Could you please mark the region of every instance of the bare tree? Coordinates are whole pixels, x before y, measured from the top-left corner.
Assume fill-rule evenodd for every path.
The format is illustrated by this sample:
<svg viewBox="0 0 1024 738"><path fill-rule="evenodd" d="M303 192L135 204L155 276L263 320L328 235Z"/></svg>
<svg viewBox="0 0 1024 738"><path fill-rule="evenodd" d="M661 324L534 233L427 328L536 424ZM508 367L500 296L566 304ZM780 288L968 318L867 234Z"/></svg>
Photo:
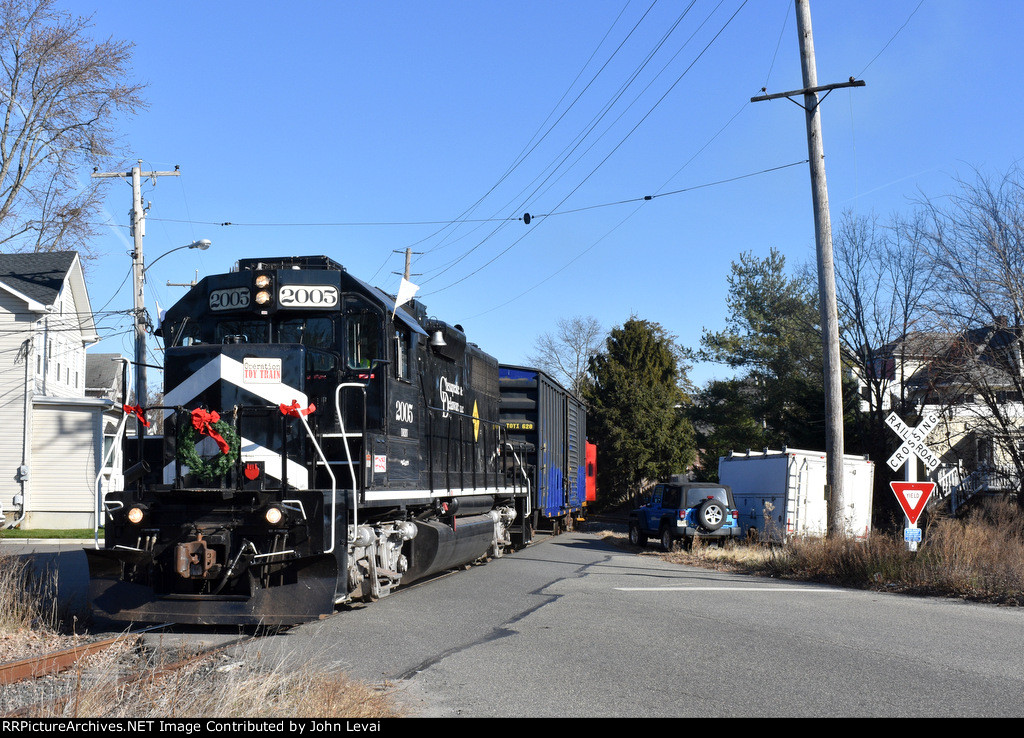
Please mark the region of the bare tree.
<svg viewBox="0 0 1024 738"><path fill-rule="evenodd" d="M538 337L535 347L535 352L528 357L528 361L534 366L545 371L553 376L578 396L582 396L586 379L589 358L601 351L604 332L599 322L593 316L577 317L557 320L557 329L554 334L546 333Z"/></svg>
<svg viewBox="0 0 1024 738"><path fill-rule="evenodd" d="M929 300L936 285L935 272L924 242L923 217L917 214L909 220L894 216L887 225L880 225L877 217L856 216L846 212L841 221L834 242L837 282L837 294L841 316L841 338L845 355L856 369L864 388L861 398L867 404L870 425L880 433L884 430L884 417L890 408L902 413L919 411L918 403L924 398L908 395L908 371L920 352L929 353L940 339L929 327ZM900 394L890 403L893 388Z"/></svg>
<svg viewBox="0 0 1024 738"><path fill-rule="evenodd" d="M135 113L146 106L141 96L143 85L125 81L129 75L133 43L111 39L97 43L90 37L91 20L56 9L54 0L0 0L0 248L10 251L36 251L77 249L87 257L96 213L100 206L100 180L90 180L87 169L102 162L108 167L119 146L114 126L120 115Z"/></svg>
<svg viewBox="0 0 1024 738"><path fill-rule="evenodd" d="M958 180L959 190L949 197L923 203L931 222L928 237L930 253L942 285L934 306L956 340L950 349L937 364L933 372L935 386L962 399L963 410L971 412L978 439L1001 452L1000 456L1012 462L1018 479L1024 479L1024 365L1021 358L1022 318L1024 311L1024 178L1017 168L996 180L977 174L973 181ZM1017 498L1024 505L1024 493Z"/></svg>

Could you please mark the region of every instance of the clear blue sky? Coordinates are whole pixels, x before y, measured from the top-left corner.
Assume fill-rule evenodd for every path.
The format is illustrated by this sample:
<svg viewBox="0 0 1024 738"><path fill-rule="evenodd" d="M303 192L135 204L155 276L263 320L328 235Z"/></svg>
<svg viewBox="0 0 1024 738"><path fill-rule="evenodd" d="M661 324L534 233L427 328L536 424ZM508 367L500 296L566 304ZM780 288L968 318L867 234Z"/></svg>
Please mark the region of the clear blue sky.
<svg viewBox="0 0 1024 738"><path fill-rule="evenodd" d="M792 266L815 259L808 166L800 163L807 157L804 111L787 100L749 103L750 96L802 87L793 0L698 0L694 3L639 0L476 2L128 2L120 0L65 0L64 7L94 17L96 33L135 41L135 75L148 85L149 109L124 125L125 141L147 170L181 169L181 176L147 184L146 261L198 238L214 241L209 252L182 251L153 266L145 289L151 314L183 295L184 289L165 285L228 269L241 257L324 253L390 292L396 291L405 248L413 247L413 279L432 315L464 326L470 339L503 362L521 362L560 316L593 315L608 329L635 315L662 324L686 346L697 347L703 329L723 328L729 267L745 250L762 256L778 247ZM1020 156L1023 3L1014 0L811 0L819 84L864 78L867 87L834 91L823 104L824 143L833 222L846 210L882 216L911 209L913 199L950 193L956 174L1005 172ZM105 255L88 270L93 309L130 309L128 235L129 185L113 182L105 211L113 226L96 246ZM93 350L132 353L126 322L104 321L111 336ZM691 376L697 382L729 374L725 367L697 366ZM529 226L518 219L525 211L535 215Z"/></svg>

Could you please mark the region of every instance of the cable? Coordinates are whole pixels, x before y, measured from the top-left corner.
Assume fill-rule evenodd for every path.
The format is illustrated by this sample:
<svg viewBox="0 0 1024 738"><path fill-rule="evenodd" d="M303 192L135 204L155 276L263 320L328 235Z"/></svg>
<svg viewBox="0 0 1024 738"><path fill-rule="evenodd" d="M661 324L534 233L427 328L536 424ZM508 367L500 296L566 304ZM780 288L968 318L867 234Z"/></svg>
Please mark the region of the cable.
<svg viewBox="0 0 1024 738"><path fill-rule="evenodd" d="M587 181L625 142L665 99L732 22L749 0L744 0L740 5L687 67L646 113L606 156L592 169L590 173L569 192L555 207L559 207ZM478 273L509 251L523 239L523 235L484 264L463 277L447 285L436 290L432 294L445 290L466 280Z"/></svg>
<svg viewBox="0 0 1024 738"><path fill-rule="evenodd" d="M912 18L916 14L923 4L925 0L921 0L905 21L897 30L889 40L883 47L868 63L857 77L858 79L862 79L864 73L874 62L882 54L909 23Z"/></svg>

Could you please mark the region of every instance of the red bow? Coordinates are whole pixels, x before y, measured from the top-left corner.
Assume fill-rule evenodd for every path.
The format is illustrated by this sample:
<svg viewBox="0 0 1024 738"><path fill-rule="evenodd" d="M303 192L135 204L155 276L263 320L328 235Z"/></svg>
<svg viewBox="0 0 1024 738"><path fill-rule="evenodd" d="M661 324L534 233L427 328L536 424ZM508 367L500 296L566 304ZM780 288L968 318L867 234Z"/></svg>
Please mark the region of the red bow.
<svg viewBox="0 0 1024 738"><path fill-rule="evenodd" d="M297 400L293 400L290 407L280 403L280 412L284 415L288 415L298 417L308 415L315 411L316 407L311 403L308 408L302 409Z"/></svg>
<svg viewBox="0 0 1024 738"><path fill-rule="evenodd" d="M126 414L131 413L135 415L144 427L149 427L150 423L146 419L144 414L145 410L140 406L123 405L123 409Z"/></svg>
<svg viewBox="0 0 1024 738"><path fill-rule="evenodd" d="M230 450L228 442L218 433L211 427L216 423L220 421L220 415L215 411L206 411L200 408L197 408L192 411L192 421L193 427L203 435L207 435L216 442L222 454L228 454Z"/></svg>

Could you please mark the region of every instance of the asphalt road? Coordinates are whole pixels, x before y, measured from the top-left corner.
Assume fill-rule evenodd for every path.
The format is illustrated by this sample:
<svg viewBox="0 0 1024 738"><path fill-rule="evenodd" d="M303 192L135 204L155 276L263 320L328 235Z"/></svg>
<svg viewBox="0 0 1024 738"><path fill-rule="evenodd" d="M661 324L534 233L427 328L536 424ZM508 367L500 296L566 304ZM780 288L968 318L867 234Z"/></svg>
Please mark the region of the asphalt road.
<svg viewBox="0 0 1024 738"><path fill-rule="evenodd" d="M860 716L919 717L1024 717L1024 612L1018 609L761 579L669 564L657 557L621 550L585 533L570 533L543 541L513 555L408 588L370 605L340 611L329 619L295 628L257 645L261 658L303 669L343 670L357 679L390 685L416 714L429 716L502 717L781 717ZM59 551L36 551L58 567L62 596L76 599L84 594L84 557L79 548L62 545Z"/></svg>
<svg viewBox="0 0 1024 738"><path fill-rule="evenodd" d="M510 556L405 590L374 604L296 629L259 646L264 656L311 668L343 669L359 679L392 685L421 716L509 717L530 716L616 717L1024 716L1024 677L1021 672L1024 647L1024 613L1017 609L738 576L665 563L657 557L623 551L581 532L550 539Z"/></svg>

